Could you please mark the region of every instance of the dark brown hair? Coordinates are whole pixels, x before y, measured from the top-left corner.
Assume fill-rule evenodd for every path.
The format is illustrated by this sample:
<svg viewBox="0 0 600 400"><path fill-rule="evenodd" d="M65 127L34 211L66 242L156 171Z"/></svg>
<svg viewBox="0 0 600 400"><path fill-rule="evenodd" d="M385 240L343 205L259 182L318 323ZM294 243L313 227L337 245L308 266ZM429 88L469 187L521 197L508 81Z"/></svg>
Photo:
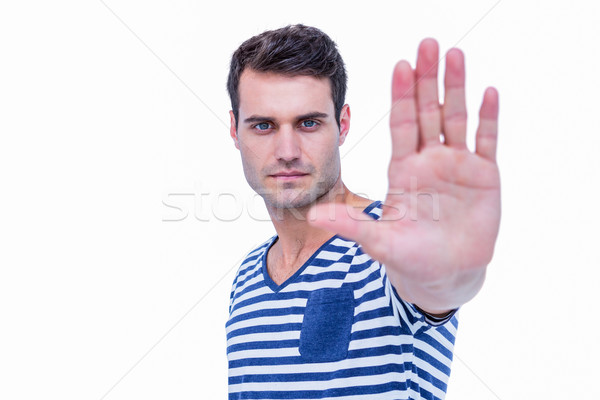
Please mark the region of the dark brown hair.
<svg viewBox="0 0 600 400"><path fill-rule="evenodd" d="M327 77L330 81L332 98L334 103L336 121L339 127L341 110L344 104L347 81L347 77L343 60L337 49L335 42L319 29L298 24L284 27L276 30L266 31L247 40L234 52L231 62L227 85L233 111L237 126L239 114L239 94L238 90L240 77L246 67L261 72L273 72L291 76L306 75L321 78Z"/></svg>

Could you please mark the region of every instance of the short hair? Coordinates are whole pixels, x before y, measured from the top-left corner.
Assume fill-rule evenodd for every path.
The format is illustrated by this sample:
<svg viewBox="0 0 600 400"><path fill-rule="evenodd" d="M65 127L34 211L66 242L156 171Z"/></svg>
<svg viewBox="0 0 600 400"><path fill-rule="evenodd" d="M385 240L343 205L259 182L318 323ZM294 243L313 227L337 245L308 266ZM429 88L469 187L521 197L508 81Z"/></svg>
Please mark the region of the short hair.
<svg viewBox="0 0 600 400"><path fill-rule="evenodd" d="M344 63L335 43L332 39L319 29L300 24L287 26L276 30L266 31L247 40L233 53L231 61L227 85L232 107L237 126L238 121L240 100L238 91L240 78L245 68L249 68L259 72L272 72L292 76L304 75L320 78L329 78L336 119L338 126L340 125L340 114L344 104L347 84L347 77Z"/></svg>

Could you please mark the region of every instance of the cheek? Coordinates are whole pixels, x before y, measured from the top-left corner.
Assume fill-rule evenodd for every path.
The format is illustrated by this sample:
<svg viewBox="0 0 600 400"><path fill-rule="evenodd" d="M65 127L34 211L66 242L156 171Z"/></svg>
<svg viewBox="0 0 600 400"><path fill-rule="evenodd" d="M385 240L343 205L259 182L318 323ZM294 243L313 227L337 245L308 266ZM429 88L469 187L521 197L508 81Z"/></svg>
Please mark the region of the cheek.
<svg viewBox="0 0 600 400"><path fill-rule="evenodd" d="M339 175L341 166L340 154L339 153L339 149L336 145L332 150L328 158L327 159L328 168L331 170L331 174L336 176Z"/></svg>
<svg viewBox="0 0 600 400"><path fill-rule="evenodd" d="M241 153L242 157L242 163L245 171L256 171L261 168L258 164L258 159L259 159L253 152L246 149L246 151L242 151Z"/></svg>
<svg viewBox="0 0 600 400"><path fill-rule="evenodd" d="M339 173L340 158L337 137L334 140L330 140L325 143L321 142L317 145L312 147L307 153L311 159L311 163L320 170L322 175L330 175Z"/></svg>
<svg viewBox="0 0 600 400"><path fill-rule="evenodd" d="M269 166L268 160L272 160L271 149L268 143L260 142L262 143L251 143L240 141L240 151L244 173L247 180L253 187L257 185L261 184L262 176L265 171Z"/></svg>

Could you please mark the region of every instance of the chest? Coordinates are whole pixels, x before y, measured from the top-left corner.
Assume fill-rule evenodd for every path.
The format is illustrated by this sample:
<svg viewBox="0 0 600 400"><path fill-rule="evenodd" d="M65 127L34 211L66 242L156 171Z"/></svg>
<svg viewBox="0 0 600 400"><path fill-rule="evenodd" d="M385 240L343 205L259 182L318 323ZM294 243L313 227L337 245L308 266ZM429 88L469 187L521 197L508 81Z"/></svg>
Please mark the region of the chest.
<svg viewBox="0 0 600 400"><path fill-rule="evenodd" d="M294 363L321 362L340 362L351 363L369 356L373 352L383 351L398 355L407 353L410 347L409 339L403 342L402 329L392 309L378 270L346 261L341 263L337 262L326 266L314 265L307 267L286 286L275 292L265 281L265 277L260 271L245 281L235 291L229 320L227 324L227 349L230 367L242 367L248 363L273 362L274 358L282 358Z"/></svg>

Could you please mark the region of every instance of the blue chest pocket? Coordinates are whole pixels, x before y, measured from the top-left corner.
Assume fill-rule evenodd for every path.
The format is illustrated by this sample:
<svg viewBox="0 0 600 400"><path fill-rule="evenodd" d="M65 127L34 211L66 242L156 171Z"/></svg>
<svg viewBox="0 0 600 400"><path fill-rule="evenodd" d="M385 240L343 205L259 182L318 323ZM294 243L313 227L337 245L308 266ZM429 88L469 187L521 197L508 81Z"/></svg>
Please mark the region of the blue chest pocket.
<svg viewBox="0 0 600 400"><path fill-rule="evenodd" d="M314 291L308 299L301 329L299 351L304 360L310 362L327 362L343 360L347 357L351 331L354 315L354 296L351 287L343 287L334 289L327 288Z"/></svg>

